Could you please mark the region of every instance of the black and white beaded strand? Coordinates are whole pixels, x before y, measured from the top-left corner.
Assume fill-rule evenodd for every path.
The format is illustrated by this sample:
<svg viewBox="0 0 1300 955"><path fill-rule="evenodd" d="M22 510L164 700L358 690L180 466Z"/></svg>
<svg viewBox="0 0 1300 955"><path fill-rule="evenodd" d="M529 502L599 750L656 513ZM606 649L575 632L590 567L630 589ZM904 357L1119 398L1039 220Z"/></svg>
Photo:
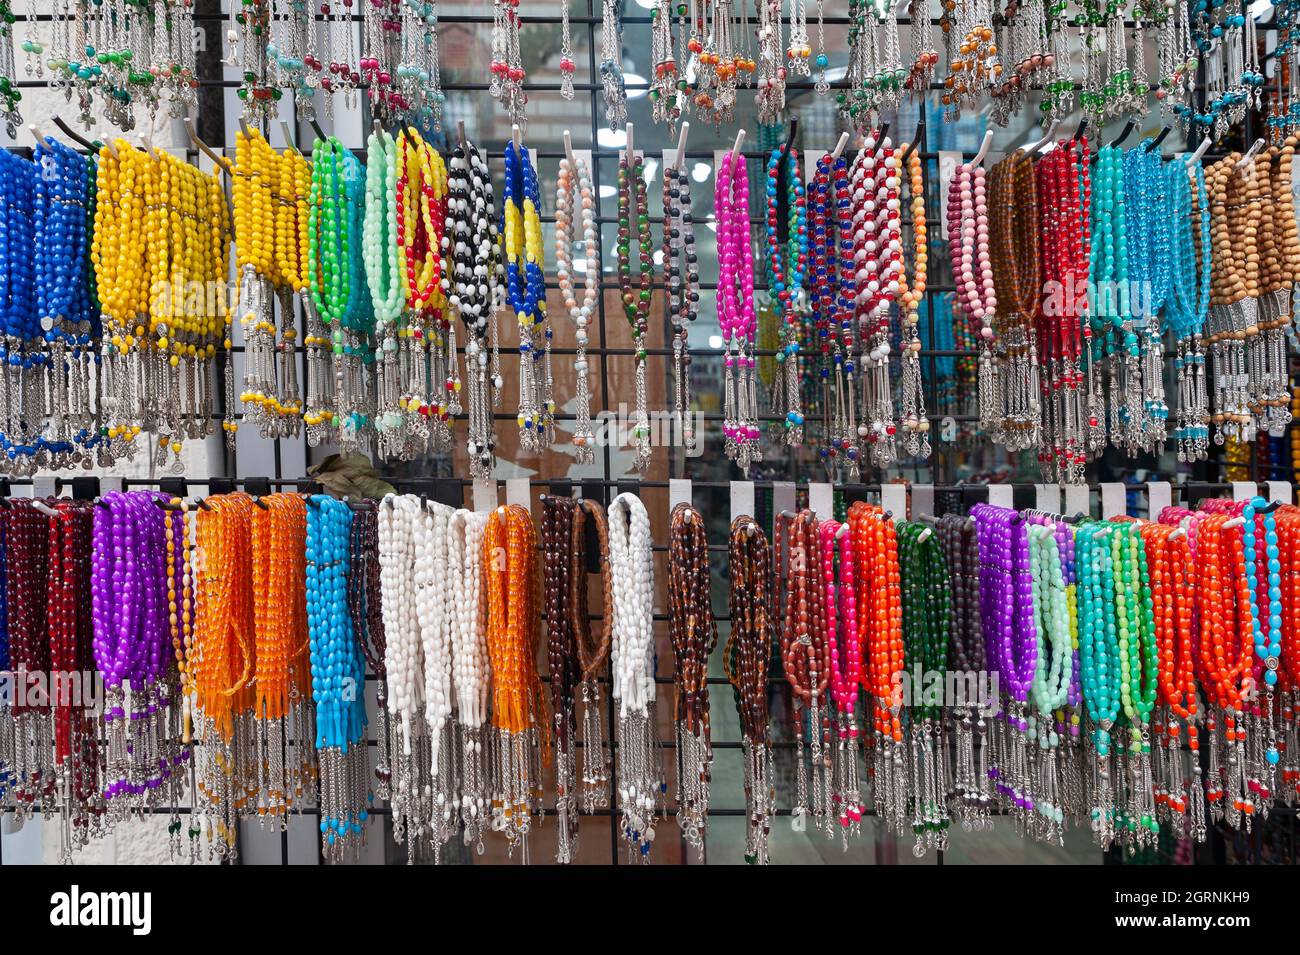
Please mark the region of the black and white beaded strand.
<svg viewBox="0 0 1300 955"><path fill-rule="evenodd" d="M444 242L450 247L451 269L444 268L442 283L448 302L466 325L465 359L468 390L468 435L466 444L471 476L475 479L490 479L494 465L496 442L492 411L499 403L503 383L500 362L496 312L504 297L504 273L498 236L497 217L487 164L477 147L464 140L453 149L448 172L448 206Z"/></svg>

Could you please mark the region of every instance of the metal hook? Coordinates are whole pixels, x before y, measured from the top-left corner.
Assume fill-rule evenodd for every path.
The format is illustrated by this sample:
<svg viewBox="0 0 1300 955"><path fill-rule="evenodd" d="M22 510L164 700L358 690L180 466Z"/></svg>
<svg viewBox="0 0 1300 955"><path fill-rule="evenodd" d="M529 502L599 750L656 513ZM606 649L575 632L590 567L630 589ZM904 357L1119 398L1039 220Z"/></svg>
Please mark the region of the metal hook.
<svg viewBox="0 0 1300 955"><path fill-rule="evenodd" d="M93 153L98 153L101 144L86 139L70 127L59 115L55 114L52 119L54 123L62 132L79 145ZM115 148L110 141L107 145L111 154L116 157L117 153Z"/></svg>
<svg viewBox="0 0 1300 955"><path fill-rule="evenodd" d="M789 123L787 136L781 151L783 155L789 155L791 149L796 135L799 121L797 116L792 116Z"/></svg>
<svg viewBox="0 0 1300 955"><path fill-rule="evenodd" d="M295 144L291 129L285 121L279 120L279 126L287 148L300 157L301 153Z"/></svg>
<svg viewBox="0 0 1300 955"><path fill-rule="evenodd" d="M1129 119L1120 134L1110 145L1117 147L1123 143L1133 131L1136 127L1136 123L1133 119Z"/></svg>
<svg viewBox="0 0 1300 955"><path fill-rule="evenodd" d="M913 141L908 146L905 150L901 158L900 162L905 163L913 152L919 147L926 130L926 126L924 118L918 120Z"/></svg>
<svg viewBox="0 0 1300 955"><path fill-rule="evenodd" d="M1145 151L1149 153L1154 151L1158 151L1161 145L1170 132L1172 127L1166 124L1157 136L1146 146Z"/></svg>
<svg viewBox="0 0 1300 955"><path fill-rule="evenodd" d="M229 160L218 154L198 136L193 120L187 116L184 120L184 125L192 144L217 165L221 169L229 175L233 175L233 168Z"/></svg>
<svg viewBox="0 0 1300 955"><path fill-rule="evenodd" d="M1050 124L1044 136L1033 144L1022 147L1026 153L1031 155L1037 152L1044 146L1051 142L1056 131L1059 125L1059 119L1053 119Z"/></svg>

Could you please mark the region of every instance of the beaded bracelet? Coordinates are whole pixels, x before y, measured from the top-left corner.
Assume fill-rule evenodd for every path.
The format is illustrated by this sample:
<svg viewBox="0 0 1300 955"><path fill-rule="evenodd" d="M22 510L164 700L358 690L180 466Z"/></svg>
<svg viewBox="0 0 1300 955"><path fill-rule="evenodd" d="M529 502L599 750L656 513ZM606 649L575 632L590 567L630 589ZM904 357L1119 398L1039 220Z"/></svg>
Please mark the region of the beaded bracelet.
<svg viewBox="0 0 1300 955"><path fill-rule="evenodd" d="M453 514L448 525L448 556L450 580L459 599L455 603L455 624L452 634L452 673L461 743L460 760L460 818L466 845L473 843L480 854L484 851L482 832L489 822L488 766L492 765L490 743L485 732L489 712L490 670L487 640L486 588L483 541L489 515L460 509Z"/></svg>
<svg viewBox="0 0 1300 955"><path fill-rule="evenodd" d="M859 454L868 458L876 467L889 467L897 458L896 438L897 428L888 360L891 350L890 307L900 294L903 263L898 155L888 136L868 134L850 170L851 186L855 201L853 207L855 275L876 276L864 284L859 280L855 305L855 316L861 331L860 377L863 393L857 436L860 444Z"/></svg>
<svg viewBox="0 0 1300 955"><path fill-rule="evenodd" d="M745 763L745 789L747 814L745 861L750 864L767 864L771 820L776 811L767 696L772 633L771 548L754 518L743 516L733 520L729 542L730 585L728 606L733 628L723 655L735 693L742 734L742 752Z"/></svg>
<svg viewBox="0 0 1300 955"><path fill-rule="evenodd" d="M747 179L743 156L728 151L722 158L717 170L715 186L715 211L719 268L719 285L717 293L717 313L725 348L724 423L725 449L727 456L745 471L760 455L755 366L756 326L753 292L753 260L751 255Z"/></svg>
<svg viewBox="0 0 1300 955"><path fill-rule="evenodd" d="M496 311L504 294L504 268L490 176L486 160L475 145L465 141L454 147L448 167L448 203L445 233L451 247L451 263L445 263L442 271L443 291L449 306L466 326L465 362L468 382L466 451L472 478L490 478L495 460L496 439L492 409L498 405L503 384L498 347Z"/></svg>
<svg viewBox="0 0 1300 955"><path fill-rule="evenodd" d="M583 158L561 158L557 175L555 212L556 224L555 252L558 284L566 308L575 327L576 350L574 358L576 414L573 438L576 461L581 464L592 464L595 459L595 438L590 419L590 399L586 350L589 338L588 330L596 303L599 280L599 246L596 222L596 200L588 164ZM584 285L580 303L574 291L574 265L573 250L575 242L581 242L584 252Z"/></svg>
<svg viewBox="0 0 1300 955"><path fill-rule="evenodd" d="M939 534L950 576L950 591L952 596L948 666L968 682L987 667L979 591L980 562L977 533L973 519L959 514L946 514L938 521ZM982 830L991 825L990 812L993 798L986 766L988 747L982 742L988 727L981 706L987 700L967 698L954 707L952 718L954 755L953 769L954 803L951 809L965 831Z"/></svg>
<svg viewBox="0 0 1300 955"><path fill-rule="evenodd" d="M165 796L164 783L174 773L174 753L165 750L166 759L156 759L151 741L175 738L166 730L179 698L169 670L162 662L172 657L170 635L162 613L166 604L164 511L156 506L153 491L105 493L95 510L92 550L92 599L94 662L106 686L103 713L106 757L102 783L110 821L116 822L132 810L159 805ZM14 549L15 537L6 534L7 567L12 568L19 555ZM17 611L10 593L8 612L11 640Z"/></svg>
<svg viewBox="0 0 1300 955"><path fill-rule="evenodd" d="M859 501L851 504L848 515L855 556L855 587L864 653L862 686L873 694L873 732L871 743L875 776L873 794L877 812L895 831L902 832L906 826L905 765L898 695L905 661L902 628L901 583L895 527L889 516L878 506Z"/></svg>
<svg viewBox="0 0 1300 955"><path fill-rule="evenodd" d="M655 737L655 682L653 624L654 572L649 518L644 504L634 494L624 493L615 498L608 511L613 626L610 656L617 721L615 728L616 777L619 781L620 833L627 844L630 861L647 861L655 837L654 816L666 790Z"/></svg>
<svg viewBox="0 0 1300 955"><path fill-rule="evenodd" d="M378 550L379 523L377 509L368 502L363 502L352 508L352 522L349 532L349 572L345 590L347 611L358 652L376 676L376 719L377 755L374 772L374 790L377 798L390 798L391 792L393 757L392 748L393 736L388 708L386 653L387 645L380 599L381 571Z"/></svg>
<svg viewBox="0 0 1300 955"><path fill-rule="evenodd" d="M95 158L82 155L48 137L38 142L33 153L33 167L39 171L31 185L31 261L22 263L24 223L13 218L19 210L9 209L6 240L13 273L10 290L20 307L24 291L19 287L29 275L38 326L26 325L28 331L37 331L36 340L19 342L24 335L14 327L13 316L27 323L34 315L6 310L6 331L18 349L6 359L21 377L13 393L7 396L0 446L5 453L0 462L19 472L30 464L53 468L110 463L110 454L100 434L100 414L93 393L99 383L99 352L102 329L93 292L91 257L95 203ZM50 407L49 421L38 427L20 417L22 381L44 376Z"/></svg>
<svg viewBox="0 0 1300 955"><path fill-rule="evenodd" d="M911 828L915 841L912 854L919 859L930 847L940 851L947 848L948 813L947 746L941 701L932 701L928 675L946 671L950 632L951 583L942 545L932 526L919 523L903 523L898 526L900 575L905 582L902 591L905 668L911 675L924 674L922 687L911 686L912 699L908 701L913 795Z"/></svg>
<svg viewBox="0 0 1300 955"><path fill-rule="evenodd" d="M295 211L298 167L306 168L300 157L297 166L287 166L257 130L240 131L236 140L236 159L232 180L238 290L237 310L244 338L245 368L241 403L255 406L252 415L263 437L273 438L296 433L301 407L297 397L296 362L284 359L285 345L295 341L291 306L284 291L301 283L297 277L280 271L283 264L296 272L299 241ZM284 330L277 335L274 304L279 299Z"/></svg>
<svg viewBox="0 0 1300 955"><path fill-rule="evenodd" d="M54 749L53 777L64 806L65 822L60 828L60 859L70 863L73 850L87 845L103 811L97 782L104 757L94 719L74 681L82 680L92 653L92 607L90 566L93 528L93 507L85 501L62 501L57 504L55 516L48 517L49 588L48 592L49 670L53 682L50 702ZM172 793L179 796L179 786Z"/></svg>
<svg viewBox="0 0 1300 955"><path fill-rule="evenodd" d="M373 306L364 275L364 258L350 251L361 247L364 213L364 173L358 159L334 136L313 148L311 189L308 206L306 275L312 307L308 312L308 333L304 340L307 351L307 408L303 416L309 443L315 445L326 439L336 440L344 450L357 448L372 426L373 409L364 385L364 366L373 361L367 333L373 328Z"/></svg>
<svg viewBox="0 0 1300 955"><path fill-rule="evenodd" d="M444 505L425 502L415 495L389 495L384 498L377 515L373 546L363 539L357 555L378 550L377 584L364 598L364 610L354 608L353 617L376 616L382 619L388 713L393 721L391 799L395 840L406 843L408 862L413 862L431 845L436 862L459 822L452 714L452 647L454 623L445 582L449 557L449 529L452 510ZM354 516L354 530L369 523L372 511L368 506Z"/></svg>
<svg viewBox="0 0 1300 955"><path fill-rule="evenodd" d="M196 776L200 811L208 817L210 839L216 840L210 851L223 858L237 856L240 803L245 792L259 789L253 767L238 755L241 741L255 737L253 680L256 674L256 619L252 567L252 497L243 493L213 496L197 517L196 546L203 559L196 584L193 648L190 665L195 689Z"/></svg>
<svg viewBox="0 0 1300 955"><path fill-rule="evenodd" d="M536 534L527 510L515 504L491 511L483 537L482 558L486 574L487 629L486 642L492 677L491 691L495 754L501 768L492 795L492 825L505 831L511 850L530 832L534 816L541 812L540 766L546 730L535 663L540 621L540 576L536 561Z"/></svg>
<svg viewBox="0 0 1300 955"><path fill-rule="evenodd" d="M10 500L4 512L6 548L6 604L10 665L19 678L23 692L13 697L10 708L16 740L48 739L50 734L50 702L41 692L27 692L33 681L50 671L51 653L47 601L50 585L49 520L32 501ZM29 813L34 806L52 799L55 777L49 748L24 745L13 749L10 765L14 778L13 786L15 802Z"/></svg>
<svg viewBox="0 0 1300 955"><path fill-rule="evenodd" d="M688 330L698 315L700 299L700 276L694 231L695 217L691 206L690 177L682 164L683 158L677 155L675 164L664 164L664 232L663 255L664 283L667 290L669 317L672 328L673 381L674 385L673 412L685 455L690 456L699 449L691 397L691 360Z"/></svg>
<svg viewBox="0 0 1300 955"><path fill-rule="evenodd" d="M260 499L251 512L251 571L254 624L254 718L257 737L266 754L266 767L258 777L257 815L264 826L269 818L278 826L283 824L289 813L303 801L315 785L315 764L306 746L289 745L293 741L314 736L310 723L310 664L308 643L303 636L306 631L305 553L306 535L306 500L297 494L274 494Z"/></svg>
<svg viewBox="0 0 1300 955"><path fill-rule="evenodd" d="M777 353L778 375L776 406L784 412L784 443L795 447L802 443L804 421L800 391L801 377L799 346L805 292L803 287L808 263L807 201L805 187L801 177L798 152L791 145L772 150L767 164L766 203L767 228L766 233L767 271L781 326L781 346ZM785 222L779 217L784 204Z"/></svg>
<svg viewBox="0 0 1300 955"><path fill-rule="evenodd" d="M578 506L572 498L542 495L541 547L544 558L542 572L543 607L547 622L547 656L555 736L556 772L556 813L558 821L557 863L568 864L576 853L578 830L576 710L575 690L581 679L581 667L576 639L574 614L569 604L576 589L574 577L581 569L573 549L573 526Z"/></svg>
<svg viewBox="0 0 1300 955"><path fill-rule="evenodd" d="M1039 446L1039 422L1038 349L1032 326L1041 298L1037 196L1033 159L1024 151L1018 149L991 169L988 175L989 237L989 257L999 310L996 325L999 348L997 377L1002 395L1001 416L992 440L1013 451Z"/></svg>
<svg viewBox="0 0 1300 955"><path fill-rule="evenodd" d="M901 413L900 424L903 430L903 449L909 457L929 458L930 452L930 422L927 416L920 360L921 342L919 309L925 298L928 268L928 227L926 219L924 181L919 150L914 148L908 150L905 164L908 190L911 219L912 272L909 279L904 268L899 271L900 290L899 295L902 333L901 352Z"/></svg>
<svg viewBox="0 0 1300 955"><path fill-rule="evenodd" d="M819 544L816 560L823 588L822 606L834 729L838 740L833 764L832 785L832 804L836 807L846 849L848 836L858 834L863 809L857 770L858 726L855 709L863 676L863 658L860 641L861 628L855 583L857 575L855 559L856 543L848 525L831 520L820 522L817 528Z"/></svg>
<svg viewBox="0 0 1300 955"><path fill-rule="evenodd" d="M455 326L446 311L447 301L440 279L447 269L446 256L448 174L442 156L413 129L404 130L397 141L395 240L405 259L405 300L408 313L395 341L384 352L380 366L386 370L384 378L393 394L388 399L404 417L389 419L400 428L405 441L400 455L408 457L426 450L445 451L451 447L450 419L461 412L460 397L461 385L456 359Z"/></svg>
<svg viewBox="0 0 1300 955"><path fill-rule="evenodd" d="M677 757L677 821L688 842L702 853L707 825L712 756L708 687L708 661L717 643L717 633L711 605L709 555L703 515L685 502L675 506L670 517L668 579L669 629L673 652L676 695L674 714Z"/></svg>
<svg viewBox="0 0 1300 955"><path fill-rule="evenodd" d="M588 590L585 572L575 571L571 576L570 612L577 650L582 669L581 691L583 714L580 730L583 758L580 796L583 808L589 814L608 805L608 777L610 758L605 745L604 708L599 678L605 671L611 648L614 622L612 576L607 524L604 510L597 501L582 499L574 513L571 551L575 567L580 567L588 551L587 522L591 522L595 535L594 546L600 557L601 628L594 634L588 607Z"/></svg>
<svg viewBox="0 0 1300 955"><path fill-rule="evenodd" d="M857 286L854 258L854 215L847 160L826 154L818 160L809 197L812 236L810 244L811 268L817 278L810 288L813 323L821 354L818 372L825 425L819 454L832 480L842 472L852 481L859 472L855 364L856 322L852 315Z"/></svg>
<svg viewBox="0 0 1300 955"><path fill-rule="evenodd" d="M504 258L506 299L518 322L520 339L519 408L517 418L522 446L526 451L539 452L548 448L553 440L554 405L550 363L551 331L548 319L543 275L544 255L540 219L540 194L537 177L528 149L511 141L505 148L501 233Z"/></svg>
<svg viewBox="0 0 1300 955"><path fill-rule="evenodd" d="M1159 671L1160 699L1166 709L1165 716L1152 722L1161 745L1155 749L1155 800L1158 812L1164 810L1179 831L1188 830L1196 841L1204 840L1206 828L1205 791L1201 778L1199 729L1195 721L1199 708L1194 668L1193 620L1195 600L1191 579L1193 569L1188 531L1165 524L1145 524L1141 526L1151 582ZM1184 731L1192 759L1190 781L1184 772L1181 745Z"/></svg>
<svg viewBox="0 0 1300 955"><path fill-rule="evenodd" d="M796 737L796 792L794 812L795 826L805 826L804 817L811 814L814 826L827 832L831 824L833 783L830 762L824 755L830 727L827 700L830 675L820 564L817 558L818 524L815 514L806 508L795 515L780 515L777 525L774 558L778 583L786 581L781 647L782 666L793 695L792 719ZM806 736L812 772L811 786L803 757Z"/></svg>
<svg viewBox="0 0 1300 955"><path fill-rule="evenodd" d="M193 630L197 577L192 560L192 536L188 502L182 498L171 498L166 503L168 511L164 525L165 555L164 574L170 638L176 667L175 684L176 695L169 730L174 749L173 766L179 767L182 762L192 762L194 687L190 654L193 647ZM172 776L172 814L168 825L170 856L176 860L187 855L192 864L199 861L201 829L198 820L196 787L189 787L182 773L174 769ZM180 809L187 795L191 810L186 843L182 845Z"/></svg>
<svg viewBox="0 0 1300 955"><path fill-rule="evenodd" d="M650 420L647 405L646 340L651 302L654 269L646 181L643 155L625 151L620 155L618 171L619 242L617 252L618 275L624 314L629 324L635 355L635 401L632 432L635 465L639 473L644 474L649 465L651 454Z"/></svg>
<svg viewBox="0 0 1300 955"><path fill-rule="evenodd" d="M335 862L359 854L364 824L369 819L368 746L364 745L366 725L365 697L361 690L364 679L364 658L357 641L348 599L348 581L353 559L352 534L353 515L348 503L323 495L312 495L307 502L307 530L305 547L307 612L320 786L319 792L321 852Z"/></svg>
<svg viewBox="0 0 1300 955"><path fill-rule="evenodd" d="M1088 139L1082 137L1059 141L1055 147L1035 162L1043 288L1050 290L1052 306L1039 309L1035 324L1040 365L1040 396L1042 438L1037 456L1044 475L1073 483L1082 482L1089 446L1089 431L1093 424L1082 362L1085 337L1090 331L1085 320L1087 304L1077 293L1087 284L1090 236L1088 215L1090 182Z"/></svg>

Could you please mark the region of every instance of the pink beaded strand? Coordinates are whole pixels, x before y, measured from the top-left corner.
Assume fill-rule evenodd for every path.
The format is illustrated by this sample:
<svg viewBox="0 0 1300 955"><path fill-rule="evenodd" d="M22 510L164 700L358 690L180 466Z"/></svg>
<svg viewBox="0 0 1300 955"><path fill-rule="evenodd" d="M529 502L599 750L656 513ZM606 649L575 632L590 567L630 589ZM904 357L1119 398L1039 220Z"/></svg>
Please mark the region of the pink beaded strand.
<svg viewBox="0 0 1300 955"><path fill-rule="evenodd" d="M726 454L744 470L760 457L755 353L756 341L756 314L754 306L753 260L748 200L748 180L743 156L729 152L722 157L717 172L715 191L715 208L719 262L718 317L725 350L724 434Z"/></svg>
<svg viewBox="0 0 1300 955"><path fill-rule="evenodd" d="M855 708L862 677L862 658L856 599L854 541L848 525L828 519L819 526L821 574L823 582L826 642L829 658L831 692L837 726L838 745L833 771L833 801L837 809L841 827L846 833L860 825L863 810L857 772L858 729ZM839 550L839 562L836 568L836 546Z"/></svg>

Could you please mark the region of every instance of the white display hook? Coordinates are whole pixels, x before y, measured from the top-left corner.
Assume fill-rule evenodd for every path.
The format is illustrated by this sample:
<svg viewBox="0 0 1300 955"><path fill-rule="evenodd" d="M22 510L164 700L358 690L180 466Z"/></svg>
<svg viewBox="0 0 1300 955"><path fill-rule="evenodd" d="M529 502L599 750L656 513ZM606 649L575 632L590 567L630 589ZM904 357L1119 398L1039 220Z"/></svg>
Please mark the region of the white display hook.
<svg viewBox="0 0 1300 955"><path fill-rule="evenodd" d="M849 142L849 132L842 133L834 149L831 154L832 161L838 160Z"/></svg>
<svg viewBox="0 0 1300 955"><path fill-rule="evenodd" d="M1236 168L1239 172L1245 167L1249 166L1248 173L1252 178L1254 174L1254 168L1253 161L1256 155L1259 151L1266 144L1264 138L1258 138L1254 142L1243 156L1236 164Z"/></svg>
<svg viewBox="0 0 1300 955"><path fill-rule="evenodd" d="M741 128L736 138L731 152L733 164L741 152L746 134L745 128Z"/></svg>
<svg viewBox="0 0 1300 955"><path fill-rule="evenodd" d="M625 149L629 164L633 161L634 155L634 125L630 121L626 126L626 138Z"/></svg>
<svg viewBox="0 0 1300 955"><path fill-rule="evenodd" d="M576 169L576 159L572 149L571 135L570 130L565 129L563 133L563 141L566 158L571 171Z"/></svg>
<svg viewBox="0 0 1300 955"><path fill-rule="evenodd" d="M984 138L976 155L971 162L971 166L976 166L982 163L992 143L994 132L992 128L986 130Z"/></svg>
<svg viewBox="0 0 1300 955"><path fill-rule="evenodd" d="M1199 144L1195 151L1186 158L1185 164L1189 167L1200 161L1211 145L1211 138L1207 135Z"/></svg>
<svg viewBox="0 0 1300 955"><path fill-rule="evenodd" d="M674 163L674 167L678 169L684 170L687 137L689 132L690 125L688 121L683 121L681 127L676 150Z"/></svg>
<svg viewBox="0 0 1300 955"><path fill-rule="evenodd" d="M1059 119L1053 119L1050 124L1046 133L1042 138L1031 145L1026 145L1023 148L1026 153L1031 154L1038 152L1041 148L1051 142L1058 128L1060 123Z"/></svg>

